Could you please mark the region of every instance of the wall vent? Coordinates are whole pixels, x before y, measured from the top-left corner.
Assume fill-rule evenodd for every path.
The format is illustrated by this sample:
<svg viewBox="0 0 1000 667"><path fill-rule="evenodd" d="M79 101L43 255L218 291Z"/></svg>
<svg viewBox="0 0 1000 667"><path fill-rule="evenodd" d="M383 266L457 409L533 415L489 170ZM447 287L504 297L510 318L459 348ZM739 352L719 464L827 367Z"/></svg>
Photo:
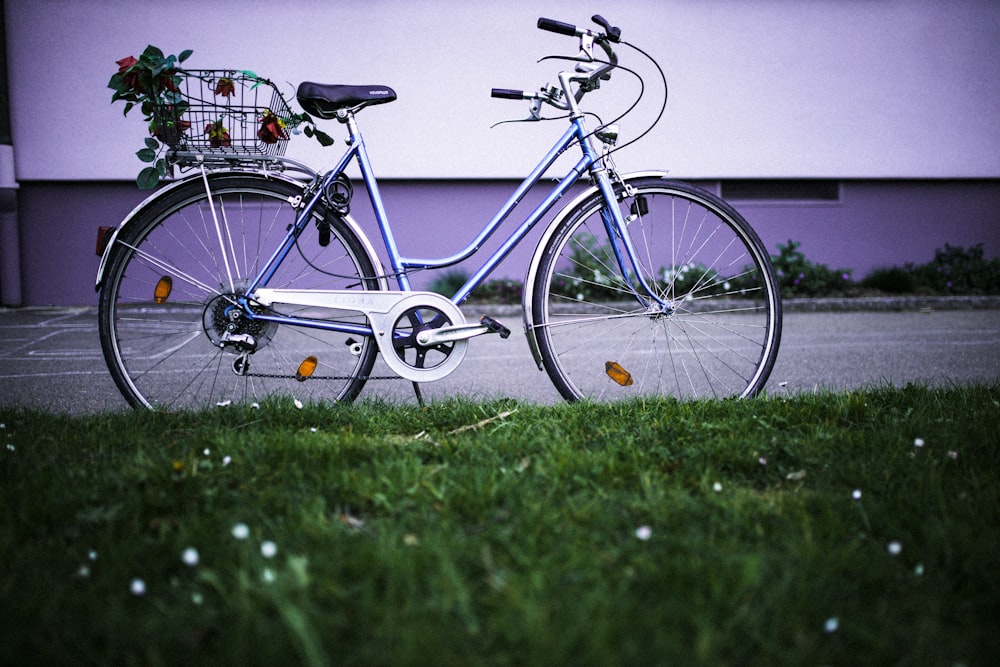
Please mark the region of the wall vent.
<svg viewBox="0 0 1000 667"><path fill-rule="evenodd" d="M823 202L827 203L840 201L840 184L838 180L820 179L749 179L745 180L725 180L721 182L721 194L723 199L739 201Z"/></svg>

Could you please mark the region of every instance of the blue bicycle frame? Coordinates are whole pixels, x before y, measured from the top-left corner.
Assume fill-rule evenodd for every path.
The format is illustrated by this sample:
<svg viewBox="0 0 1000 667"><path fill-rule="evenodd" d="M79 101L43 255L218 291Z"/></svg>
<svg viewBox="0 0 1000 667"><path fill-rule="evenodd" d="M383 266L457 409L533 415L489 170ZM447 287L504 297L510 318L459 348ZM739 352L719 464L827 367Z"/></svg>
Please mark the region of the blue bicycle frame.
<svg viewBox="0 0 1000 667"><path fill-rule="evenodd" d="M569 128L521 183L506 203L466 247L452 256L436 259L408 257L400 253L382 201L377 180L373 172L363 137L353 116L349 116L347 122L349 130L348 149L333 169L328 172L300 212L295 224L289 231L281 244L246 290L247 294L253 294L258 288L266 286L307 225L323 191L348 167L352 160L357 160L389 258L392 270L401 291L411 291L408 270L442 268L464 261L476 253L510 215L530 189L534 187L559 156L575 143L580 145L583 155L546 197L451 298L456 305L462 303L492 272L497 266L569 189L587 172L594 178L606 202L616 202L613 185L606 169L597 166L599 157L589 140L589 134L582 117L573 118ZM625 229L626 223L618 206L606 205L602 210L603 221L615 256L626 282L632 283L627 266L638 267L634 247ZM241 301L247 316L257 319L361 335L371 335L371 328L350 324L262 314L250 312L245 296ZM634 270L641 291L632 287L640 301L642 293L650 299L644 305L654 302L667 307L648 286L640 271Z"/></svg>

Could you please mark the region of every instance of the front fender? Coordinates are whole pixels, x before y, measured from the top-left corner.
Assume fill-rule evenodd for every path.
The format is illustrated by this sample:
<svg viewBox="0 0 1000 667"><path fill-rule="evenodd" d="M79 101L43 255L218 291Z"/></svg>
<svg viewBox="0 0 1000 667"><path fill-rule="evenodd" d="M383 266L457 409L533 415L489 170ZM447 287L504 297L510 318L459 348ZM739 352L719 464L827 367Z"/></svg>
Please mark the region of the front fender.
<svg viewBox="0 0 1000 667"><path fill-rule="evenodd" d="M551 223L546 229L540 239L527 270L524 286L522 304L525 332L531 352L540 371L544 369L538 346L533 311L534 285L542 256L555 232L572 212L585 201L599 192L597 184L591 186L560 210ZM643 171L624 174L620 179L626 183L639 179L656 178L670 180L669 174L662 171Z"/></svg>

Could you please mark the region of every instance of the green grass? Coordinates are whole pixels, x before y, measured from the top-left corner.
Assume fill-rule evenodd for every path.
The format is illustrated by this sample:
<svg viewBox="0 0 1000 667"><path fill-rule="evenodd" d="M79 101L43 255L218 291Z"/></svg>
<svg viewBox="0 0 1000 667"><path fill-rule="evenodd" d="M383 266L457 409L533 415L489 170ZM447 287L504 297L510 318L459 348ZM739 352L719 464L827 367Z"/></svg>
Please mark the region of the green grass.
<svg viewBox="0 0 1000 667"><path fill-rule="evenodd" d="M1000 659L996 622L1000 615L1000 385L941 389L915 387L752 401L553 406L449 401L422 408L370 403L335 407L274 405L179 415L145 413L80 417L0 410L0 604L3 620L2 664L675 665L989 665ZM249 528L245 540L233 536L239 523ZM143 595L130 590L135 579L144 582Z"/></svg>

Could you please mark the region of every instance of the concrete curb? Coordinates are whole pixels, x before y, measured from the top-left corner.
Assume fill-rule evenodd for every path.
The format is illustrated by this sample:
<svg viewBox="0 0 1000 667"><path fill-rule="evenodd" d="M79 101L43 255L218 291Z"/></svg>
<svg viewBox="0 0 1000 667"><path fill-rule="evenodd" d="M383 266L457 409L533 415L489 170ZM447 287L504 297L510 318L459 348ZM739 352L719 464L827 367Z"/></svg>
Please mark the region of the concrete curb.
<svg viewBox="0 0 1000 667"><path fill-rule="evenodd" d="M807 298L783 300L783 312L824 312L853 311L896 312L961 310L979 310L1000 309L1000 296L915 296L879 297L835 298Z"/></svg>
<svg viewBox="0 0 1000 667"><path fill-rule="evenodd" d="M808 312L917 312L971 310L991 310L1000 309L1000 295L976 296L906 296L889 297L821 298L797 298L783 299L783 313ZM521 316L521 305L507 304L466 303L461 306L468 319L473 313L486 313L498 317Z"/></svg>

